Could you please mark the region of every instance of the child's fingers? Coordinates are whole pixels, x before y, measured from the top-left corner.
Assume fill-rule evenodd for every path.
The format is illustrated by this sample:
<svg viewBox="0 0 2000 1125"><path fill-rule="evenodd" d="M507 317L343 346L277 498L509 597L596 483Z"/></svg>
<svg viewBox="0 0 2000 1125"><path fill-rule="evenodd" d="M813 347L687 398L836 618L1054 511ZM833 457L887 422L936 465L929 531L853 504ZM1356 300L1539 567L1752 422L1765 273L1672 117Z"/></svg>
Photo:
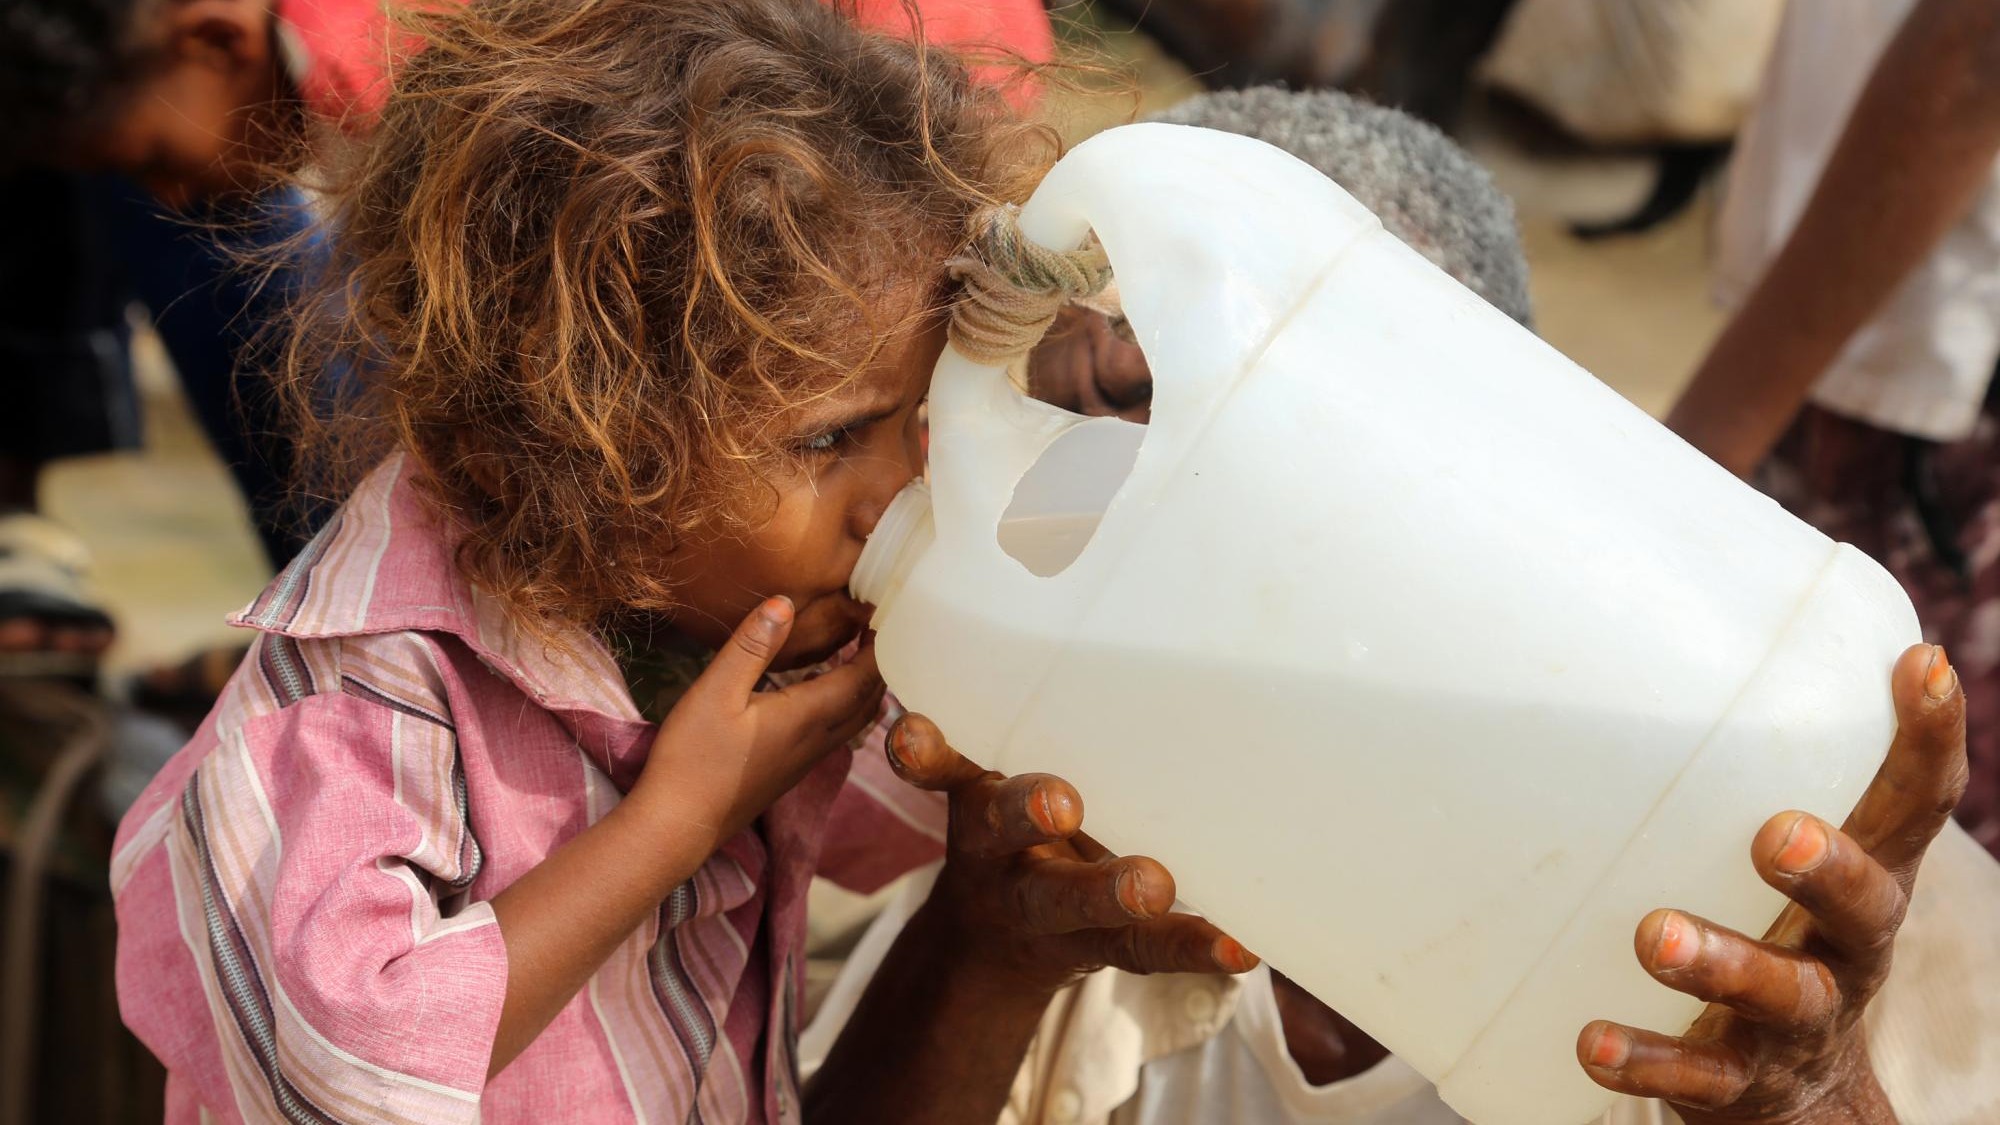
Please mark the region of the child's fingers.
<svg viewBox="0 0 2000 1125"><path fill-rule="evenodd" d="M1924 850L1942 828L1964 791L1968 775L1963 691L1942 647L1918 644L1905 652L1896 665L1891 686L1899 721L1898 730L1885 761L1844 826L1847 832L1901 879L1907 891Z"/></svg>
<svg viewBox="0 0 2000 1125"><path fill-rule="evenodd" d="M802 728L831 730L861 720L864 724L879 715L881 699L886 690L878 672L872 647L864 647L852 661L773 693L765 693L759 701L768 700L797 716Z"/></svg>
<svg viewBox="0 0 2000 1125"><path fill-rule="evenodd" d="M879 680L871 684L864 680L844 690L850 701L824 726L834 744L843 745L857 738L880 718L886 687Z"/></svg>
<svg viewBox="0 0 2000 1125"><path fill-rule="evenodd" d="M1053 935L1109 927L1121 927L1166 916L1175 902L1175 886L1171 875L1156 861L1143 857L1125 857L1103 863L1090 863L1067 859L1045 859L1033 863L1016 880L1012 903L1025 927L1034 934Z"/></svg>
<svg viewBox="0 0 2000 1125"><path fill-rule="evenodd" d="M1749 1086L1753 1075L1751 1064L1740 1052L1719 1042L1687 1040L1597 1020L1583 1028L1577 1043L1578 1059L1595 1082L1609 1089L1635 1097L1660 1099L1694 1107L1720 1109L1733 1104Z"/></svg>
<svg viewBox="0 0 2000 1125"><path fill-rule="evenodd" d="M922 715L911 713L905 715L890 732L887 742L887 756L892 769L906 782L926 790L949 790L987 776L989 772L964 758L949 746L937 726Z"/></svg>
<svg viewBox="0 0 2000 1125"><path fill-rule="evenodd" d="M794 610L790 599L781 596L765 600L742 621L701 676L697 686L710 686L740 705L746 703L788 637L794 620Z"/></svg>
<svg viewBox="0 0 2000 1125"><path fill-rule="evenodd" d="M989 777L958 789L954 794L954 849L983 856L1009 855L1066 839L1079 828L1083 813L1082 797L1066 782L1047 774L1025 774L1007 778Z"/></svg>
<svg viewBox="0 0 2000 1125"><path fill-rule="evenodd" d="M1701 918L1671 910L1656 910L1643 919L1635 932L1635 946L1640 962L1654 978L1671 988L1709 1002L1723 1004L1756 1023L1793 1034L1804 1035L1826 1026L1840 1010L1841 992L1833 973L1824 963L1799 951L1761 942Z"/></svg>
<svg viewBox="0 0 2000 1125"><path fill-rule="evenodd" d="M1237 974L1249 971L1260 962L1257 957L1205 919L1191 914L1170 914L1150 922L1078 934L1089 948L1089 961L1137 974L1180 972Z"/></svg>
<svg viewBox="0 0 2000 1125"><path fill-rule="evenodd" d="M1885 957L1907 909L1908 897L1899 881L1851 838L1810 814L1792 811L1773 818L1759 831L1752 848L1753 864L1764 879L1812 915L1815 931L1847 962L1864 968Z"/></svg>

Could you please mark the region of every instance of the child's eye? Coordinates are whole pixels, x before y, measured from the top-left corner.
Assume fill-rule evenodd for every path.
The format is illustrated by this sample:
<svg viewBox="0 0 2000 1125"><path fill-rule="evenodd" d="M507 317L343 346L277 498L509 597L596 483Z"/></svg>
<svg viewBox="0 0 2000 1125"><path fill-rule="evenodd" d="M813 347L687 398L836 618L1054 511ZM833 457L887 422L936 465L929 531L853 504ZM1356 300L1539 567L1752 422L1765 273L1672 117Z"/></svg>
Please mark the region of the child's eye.
<svg viewBox="0 0 2000 1125"><path fill-rule="evenodd" d="M811 452L829 452L844 444L851 435L852 431L850 427L842 426L811 437L800 443L802 449Z"/></svg>

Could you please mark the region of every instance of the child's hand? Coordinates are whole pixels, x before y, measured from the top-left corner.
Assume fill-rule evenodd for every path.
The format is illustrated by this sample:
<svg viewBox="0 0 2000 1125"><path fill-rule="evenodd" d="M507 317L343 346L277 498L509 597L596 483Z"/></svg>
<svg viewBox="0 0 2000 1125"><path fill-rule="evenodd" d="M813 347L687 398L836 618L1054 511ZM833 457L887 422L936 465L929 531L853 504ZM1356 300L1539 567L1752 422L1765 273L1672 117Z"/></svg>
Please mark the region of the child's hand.
<svg viewBox="0 0 2000 1125"><path fill-rule="evenodd" d="M1885 763L1841 831L1805 813L1786 812L1765 823L1752 844L1752 861L1761 877L1793 900L1762 942L1677 911L1658 910L1641 921L1635 938L1639 959L1648 972L1667 986L1711 1002L1711 1008L1679 1039L1599 1021L1583 1029L1576 1050L1588 1073L1610 1090L1672 1102L1686 1123L1894 1122L1868 1059L1860 1016L1889 970L1891 950L1923 852L1943 826L1965 787L1967 774L1963 695L1941 648L1916 645L1899 660L1892 685L1900 726Z"/></svg>
<svg viewBox="0 0 2000 1125"><path fill-rule="evenodd" d="M872 644L865 644L855 659L824 674L777 691L755 690L792 629L793 606L783 597L768 600L747 617L665 719L634 792L672 807L680 823L710 828L716 847L747 825L826 756L860 734L880 713L884 688L877 671Z"/></svg>
<svg viewBox="0 0 2000 1125"><path fill-rule="evenodd" d="M1254 967L1257 959L1205 920L1190 914L1169 913L1176 897L1173 877L1154 859L1113 856L1080 832L1083 801L1066 781L1042 773L1008 778L979 768L956 753L928 718L907 715L889 735L889 760L898 774L918 787L946 792L950 798L947 859L925 909L940 912L958 947L1028 988L1054 991L1084 973L1107 966L1131 972L1244 972Z"/></svg>

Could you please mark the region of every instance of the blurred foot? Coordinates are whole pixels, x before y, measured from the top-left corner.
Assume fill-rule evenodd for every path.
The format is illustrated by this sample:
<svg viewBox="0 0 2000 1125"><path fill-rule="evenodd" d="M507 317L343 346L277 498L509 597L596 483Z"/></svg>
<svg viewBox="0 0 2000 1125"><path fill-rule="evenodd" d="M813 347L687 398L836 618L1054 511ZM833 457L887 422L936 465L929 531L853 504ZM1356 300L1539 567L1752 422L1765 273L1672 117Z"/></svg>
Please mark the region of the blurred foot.
<svg viewBox="0 0 2000 1125"><path fill-rule="evenodd" d="M96 603L90 587L91 559L87 548L71 533L54 522L28 512L0 516L0 675L41 675L76 676L91 673L116 636L111 618Z"/></svg>

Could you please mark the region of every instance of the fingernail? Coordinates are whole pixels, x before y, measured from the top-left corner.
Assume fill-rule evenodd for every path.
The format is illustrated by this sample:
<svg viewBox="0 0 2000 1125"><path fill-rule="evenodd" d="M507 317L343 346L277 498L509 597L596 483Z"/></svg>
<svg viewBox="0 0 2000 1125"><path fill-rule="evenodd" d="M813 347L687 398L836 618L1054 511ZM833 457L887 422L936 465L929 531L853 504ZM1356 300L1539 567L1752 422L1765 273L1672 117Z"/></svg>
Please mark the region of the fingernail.
<svg viewBox="0 0 2000 1125"><path fill-rule="evenodd" d="M909 763L907 752L908 735L905 723L900 720L891 728L886 741L886 747L889 754L896 764L907 767Z"/></svg>
<svg viewBox="0 0 2000 1125"><path fill-rule="evenodd" d="M1046 787L1037 784L1028 803L1029 814L1044 835L1053 836L1057 834L1054 814Z"/></svg>
<svg viewBox="0 0 2000 1125"><path fill-rule="evenodd" d="M1258 959L1233 938L1225 936L1218 939L1213 946L1212 955L1214 961L1226 971L1234 973L1246 972L1255 967Z"/></svg>
<svg viewBox="0 0 2000 1125"><path fill-rule="evenodd" d="M1811 871L1824 861L1829 849L1827 836L1813 817L1801 814L1796 820L1793 827L1776 855L1775 864L1781 872L1796 875Z"/></svg>
<svg viewBox="0 0 2000 1125"><path fill-rule="evenodd" d="M793 606L788 597L778 596L765 601L760 608L759 615L764 624L769 627L778 627L788 622L792 616Z"/></svg>
<svg viewBox="0 0 2000 1125"><path fill-rule="evenodd" d="M1145 904L1145 892L1143 874L1137 868L1129 868L1120 875L1117 885L1117 898L1126 911L1135 917L1147 917L1150 913Z"/></svg>
<svg viewBox="0 0 2000 1125"><path fill-rule="evenodd" d="M1658 968L1670 970L1683 968L1692 963L1700 947L1699 932L1681 914L1669 912L1662 919L1653 962Z"/></svg>
<svg viewBox="0 0 2000 1125"><path fill-rule="evenodd" d="M1629 1058L1631 1046L1629 1037L1616 1028L1606 1027L1600 1029L1589 1051L1589 1061L1592 1066L1602 1069L1614 1069L1624 1065Z"/></svg>
<svg viewBox="0 0 2000 1125"><path fill-rule="evenodd" d="M1933 646L1933 656L1925 680L1926 695L1933 700L1942 700L1949 696L1956 683L1956 676L1942 646Z"/></svg>

